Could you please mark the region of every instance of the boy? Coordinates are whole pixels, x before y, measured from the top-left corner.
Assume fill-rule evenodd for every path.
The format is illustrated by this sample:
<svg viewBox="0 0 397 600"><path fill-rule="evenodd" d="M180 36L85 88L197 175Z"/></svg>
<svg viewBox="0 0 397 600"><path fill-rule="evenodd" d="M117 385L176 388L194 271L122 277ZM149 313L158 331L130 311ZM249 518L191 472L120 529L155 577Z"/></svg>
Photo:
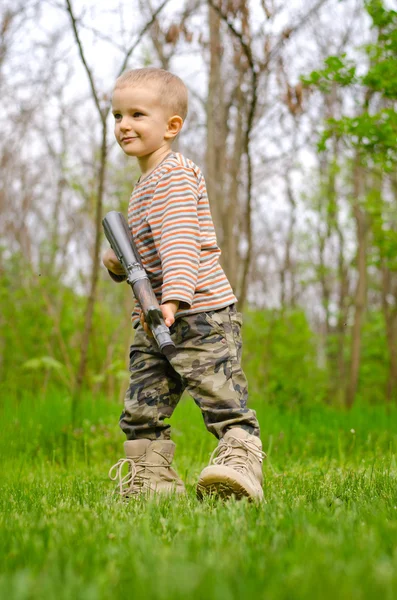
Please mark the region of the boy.
<svg viewBox="0 0 397 600"><path fill-rule="evenodd" d="M246 408L247 382L241 367L241 315L235 308L236 297L219 262L220 250L217 244L203 174L193 162L170 148L180 131L187 113L187 89L179 77L161 69L143 68L126 72L117 79L112 99L116 139L125 153L138 159L141 175L132 193L128 211L129 227L176 347L176 354L169 360L160 352L137 305L131 315L136 334L130 352L130 381L119 425L128 438L124 445L126 455L110 471L111 478L119 481L121 495L185 492L185 486L171 466L175 445L170 439L170 427L163 419L170 418L185 388L201 409L207 429L220 440L208 466L201 472L197 486L198 498L210 492L225 498L232 496L262 500L262 449L255 411ZM125 274L113 251L108 249L102 261L115 281L124 281ZM123 478L122 468L126 463L130 469Z"/></svg>

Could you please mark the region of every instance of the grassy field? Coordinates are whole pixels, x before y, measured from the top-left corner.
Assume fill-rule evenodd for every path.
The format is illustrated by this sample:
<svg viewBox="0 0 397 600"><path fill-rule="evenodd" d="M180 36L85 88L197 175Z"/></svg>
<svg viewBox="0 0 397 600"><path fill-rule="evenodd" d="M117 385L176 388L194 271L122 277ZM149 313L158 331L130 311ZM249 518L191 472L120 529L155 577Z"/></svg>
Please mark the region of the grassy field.
<svg viewBox="0 0 397 600"><path fill-rule="evenodd" d="M116 427L120 406L98 399L84 401L81 429L70 426L70 403L67 398L35 399L27 397L6 401L1 408L1 476L0 597L12 600L137 598L231 600L244 598L295 599L322 598L345 599L397 599L397 410L387 413L382 408L357 407L347 414L324 406L286 411L252 402L261 423L263 446L269 456L264 467L266 503L258 507L244 501L223 503L212 500L199 503L194 495L195 482L217 441L205 430L199 411L190 399L182 401L173 418L173 438L177 445L175 465L188 487L188 498L123 502L114 495L107 471L122 455L123 437Z"/></svg>

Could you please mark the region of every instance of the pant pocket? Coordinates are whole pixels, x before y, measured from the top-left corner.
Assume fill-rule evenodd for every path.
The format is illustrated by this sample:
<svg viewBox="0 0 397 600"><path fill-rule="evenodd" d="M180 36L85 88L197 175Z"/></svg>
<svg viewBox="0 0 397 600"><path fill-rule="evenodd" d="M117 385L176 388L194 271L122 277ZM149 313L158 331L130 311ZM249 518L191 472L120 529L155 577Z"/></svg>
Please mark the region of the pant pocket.
<svg viewBox="0 0 397 600"><path fill-rule="evenodd" d="M207 312L203 314L206 321L210 326L212 330L219 335L225 337L224 319L225 319L223 313L219 312Z"/></svg>
<svg viewBox="0 0 397 600"><path fill-rule="evenodd" d="M229 314L231 330L231 335L233 346L233 354L238 362L242 361L241 360L242 352L242 342L241 329L243 321L242 313L238 312L230 312Z"/></svg>

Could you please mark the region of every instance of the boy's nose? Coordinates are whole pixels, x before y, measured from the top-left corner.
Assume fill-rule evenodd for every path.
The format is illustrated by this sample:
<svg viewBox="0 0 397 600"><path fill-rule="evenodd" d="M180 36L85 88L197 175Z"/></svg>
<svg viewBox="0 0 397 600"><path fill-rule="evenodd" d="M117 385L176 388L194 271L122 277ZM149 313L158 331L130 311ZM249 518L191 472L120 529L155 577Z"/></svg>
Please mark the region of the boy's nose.
<svg viewBox="0 0 397 600"><path fill-rule="evenodd" d="M131 129L131 126L128 120L124 118L123 118L120 123L119 126L120 126L120 130L124 132L125 131L127 131Z"/></svg>

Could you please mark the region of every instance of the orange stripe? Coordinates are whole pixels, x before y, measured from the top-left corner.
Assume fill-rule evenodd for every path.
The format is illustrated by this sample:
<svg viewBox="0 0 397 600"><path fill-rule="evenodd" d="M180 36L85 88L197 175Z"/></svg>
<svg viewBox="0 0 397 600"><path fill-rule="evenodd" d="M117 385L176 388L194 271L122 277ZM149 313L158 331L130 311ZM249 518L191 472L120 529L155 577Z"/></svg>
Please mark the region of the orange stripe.
<svg viewBox="0 0 397 600"><path fill-rule="evenodd" d="M197 225L198 224L198 220L197 219L189 218L179 218L181 219L176 219L170 223L168 224L164 224L164 226L168 226L188 224L193 224Z"/></svg>
<svg viewBox="0 0 397 600"><path fill-rule="evenodd" d="M193 175L195 174L191 175L186 174L186 172L180 173L182 174L176 173L172 174L171 170L168 174L162 175L164 176L160 179L164 179L164 183L157 184L157 189L159 189L159 187L163 187L170 184L168 182L186 181L186 179L191 179L196 185L196 177Z"/></svg>
<svg viewBox="0 0 397 600"><path fill-rule="evenodd" d="M181 253L180 251L176 251L174 252L167 252L167 256L165 257L167 261L174 256L176 256L179 258L181 257ZM183 255L188 257L197 258L197 253L192 252L188 250L184 249ZM149 265L160 257L157 256L147 259ZM146 263L146 259L144 259L145 261Z"/></svg>
<svg viewBox="0 0 397 600"><path fill-rule="evenodd" d="M153 220L150 216L149 221L150 225L153 225L162 224L165 218L169 218L175 214L176 215L181 213L181 208L171 211L167 211L167 213L158 218L154 219ZM187 222L192 222L192 219L184 215L183 217L177 218L174 217L172 224L177 224ZM196 215L196 210L193 209L192 211L183 211L184 213L187 212L191 212ZM197 219L193 222L195 222L199 219Z"/></svg>
<svg viewBox="0 0 397 600"><path fill-rule="evenodd" d="M161 244L161 252L163 252L169 248L173 247L175 245L175 241L167 244ZM183 254L187 254L189 251L184 248L183 250L178 250L176 255L180 256L183 252ZM194 243L192 239L192 241L187 241L187 239L184 243L193 247ZM196 254L189 254L192 256L196 256ZM200 246L196 245L195 245L197 249Z"/></svg>
<svg viewBox="0 0 397 600"><path fill-rule="evenodd" d="M205 287L207 287L212 284L212 285L224 281L225 281L226 284L227 279L222 275L217 278L209 282L207 282L201 285L197 285L200 283L200 278L198 281L196 287L196 291L199 291ZM217 292L221 291L218 288Z"/></svg>
<svg viewBox="0 0 397 600"><path fill-rule="evenodd" d="M173 261L172 264L174 266L191 266L191 262L187 261L183 261L179 260L180 261Z"/></svg>
<svg viewBox="0 0 397 600"><path fill-rule="evenodd" d="M194 189L191 189L197 187L193 181L191 185L184 185L186 180L183 176L179 178L174 178L167 181L162 185L158 185L155 192L153 197L155 200L162 199L166 196L173 192L179 193L188 191L192 194L194 194ZM164 189L169 188L171 189Z"/></svg>
<svg viewBox="0 0 397 600"><path fill-rule="evenodd" d="M164 232L161 237L161 248L163 249L167 244L166 240L173 238L173 244L180 243L187 245L195 245L200 248L202 245L195 240L194 231L185 230L177 233L174 231L168 233ZM199 236L199 232L197 232L196 235L197 239ZM183 252L181 249L181 253Z"/></svg>

